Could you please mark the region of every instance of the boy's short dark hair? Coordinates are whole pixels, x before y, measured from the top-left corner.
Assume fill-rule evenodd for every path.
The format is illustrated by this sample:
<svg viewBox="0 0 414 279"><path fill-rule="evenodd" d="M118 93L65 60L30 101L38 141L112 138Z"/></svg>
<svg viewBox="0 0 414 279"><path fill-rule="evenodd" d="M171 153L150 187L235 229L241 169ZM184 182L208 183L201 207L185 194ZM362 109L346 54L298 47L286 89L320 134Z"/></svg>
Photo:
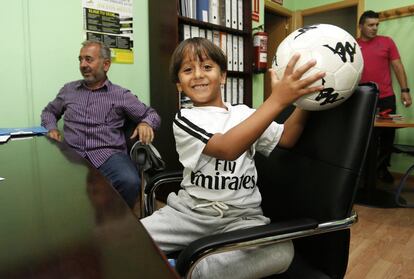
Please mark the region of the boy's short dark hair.
<svg viewBox="0 0 414 279"><path fill-rule="evenodd" d="M365 11L360 17L359 22L360 25L364 24L367 18L379 18L379 13L375 12L371 10L367 10L369 11Z"/></svg>
<svg viewBox="0 0 414 279"><path fill-rule="evenodd" d="M178 73L183 61L186 55L189 54L202 61L207 58L212 60L219 65L221 72L227 72L227 62L226 57L220 47L217 46L207 39L198 37L187 39L179 44L173 53L171 59L169 68L171 80L175 83L179 82Z"/></svg>

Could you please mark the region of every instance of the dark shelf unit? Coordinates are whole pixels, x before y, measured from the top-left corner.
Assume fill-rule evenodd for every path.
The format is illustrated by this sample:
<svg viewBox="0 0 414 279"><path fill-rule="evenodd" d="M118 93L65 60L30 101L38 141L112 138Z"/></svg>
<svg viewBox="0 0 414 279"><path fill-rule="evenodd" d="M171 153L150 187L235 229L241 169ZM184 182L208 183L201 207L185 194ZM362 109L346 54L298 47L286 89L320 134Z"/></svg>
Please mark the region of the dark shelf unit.
<svg viewBox="0 0 414 279"><path fill-rule="evenodd" d="M178 10L179 0L174 1L168 0L152 0L148 1L149 9L149 30L150 68L150 99L151 105L160 115L162 119L161 127L156 133L156 137L154 143L167 164L167 168L171 170L181 168L178 159L178 155L175 150L175 143L172 128L172 122L177 111L179 103L177 90L175 85L171 82L168 69L171 55L178 44L180 39L179 34L180 34L179 25L186 24L197 26L207 29L212 29L243 37L243 47L244 71L240 72L232 71L227 72L229 77L239 77L244 79L244 104L252 106L252 61L253 53L251 19L251 1L247 0L243 0L243 30L234 29L223 26L200 21L179 15Z"/></svg>

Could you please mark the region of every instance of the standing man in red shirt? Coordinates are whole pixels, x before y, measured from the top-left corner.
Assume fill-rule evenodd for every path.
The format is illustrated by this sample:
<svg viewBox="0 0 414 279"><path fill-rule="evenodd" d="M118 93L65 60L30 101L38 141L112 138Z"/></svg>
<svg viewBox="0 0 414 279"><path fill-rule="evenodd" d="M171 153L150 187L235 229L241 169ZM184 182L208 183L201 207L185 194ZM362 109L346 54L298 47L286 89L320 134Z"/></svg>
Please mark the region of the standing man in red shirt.
<svg viewBox="0 0 414 279"><path fill-rule="evenodd" d="M406 74L397 48L394 42L390 37L377 35L379 23L379 14L370 10L364 12L359 19L359 26L361 34L357 41L361 49L364 61L364 68L361 79L361 83L371 81L376 83L380 92L378 104L379 111L389 110L389 113L396 114L396 97L393 91L391 73L391 67L394 72L400 86L401 90L400 100L405 107L410 107L412 103L410 95L410 90L408 87ZM379 144L379 158L381 161L378 170L378 175L381 180L388 183L392 183L394 179L388 170L395 134L395 129L389 128L377 128Z"/></svg>

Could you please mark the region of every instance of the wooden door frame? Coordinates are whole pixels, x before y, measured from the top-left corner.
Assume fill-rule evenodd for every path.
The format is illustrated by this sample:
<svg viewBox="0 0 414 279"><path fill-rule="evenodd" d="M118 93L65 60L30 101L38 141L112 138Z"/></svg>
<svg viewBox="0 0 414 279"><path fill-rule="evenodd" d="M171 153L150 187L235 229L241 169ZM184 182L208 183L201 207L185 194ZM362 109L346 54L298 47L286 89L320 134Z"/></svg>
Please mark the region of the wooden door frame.
<svg viewBox="0 0 414 279"><path fill-rule="evenodd" d="M265 6L265 14L271 14L280 17L286 18L285 27L287 34L289 34L295 30L292 23L294 19L293 14L295 14L291 11L285 8L281 5L273 2L269 0L264 0ZM270 84L270 80L267 80L270 78L268 73L265 73L265 74L263 82L263 100L264 100L271 94L265 90L267 89L271 89L266 86ZM264 20L264 24L266 24L266 20ZM265 26L265 31L267 27L268 26ZM270 31L269 33L269 39L270 37ZM269 53L269 48L268 51Z"/></svg>
<svg viewBox="0 0 414 279"><path fill-rule="evenodd" d="M287 27L288 33L289 33L293 32L296 28L295 27L296 25L294 24L295 18L295 12L293 12L285 8L279 4L275 3L270 0L265 0L265 12L267 12L278 15L283 16L288 18L288 29Z"/></svg>
<svg viewBox="0 0 414 279"><path fill-rule="evenodd" d="M296 28L303 27L303 20L304 16L314 15L314 14L336 10L344 8L352 7L356 6L357 10L357 16L355 24L356 32L356 36L359 37L360 33L358 21L360 17L364 11L364 0L345 0L341 1L316 7L303 10L296 11L295 13L296 21L295 19Z"/></svg>

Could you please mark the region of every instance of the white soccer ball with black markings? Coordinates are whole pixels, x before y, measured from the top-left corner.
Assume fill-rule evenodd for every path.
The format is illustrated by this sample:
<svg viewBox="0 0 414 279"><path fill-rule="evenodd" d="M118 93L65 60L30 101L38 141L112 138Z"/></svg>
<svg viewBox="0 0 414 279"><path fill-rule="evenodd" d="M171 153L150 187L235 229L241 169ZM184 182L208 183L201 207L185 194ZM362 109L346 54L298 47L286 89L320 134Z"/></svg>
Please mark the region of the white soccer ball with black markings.
<svg viewBox="0 0 414 279"><path fill-rule="evenodd" d="M318 24L304 27L296 30L287 36L280 44L273 59L272 67L276 70L276 74L281 79L288 63L294 53L300 53L301 55L295 67L295 69L312 59L316 60L316 65L303 75L303 78L321 71L326 72L325 76L322 80L315 82L312 86L323 84L324 88L322 91L313 93L296 100L295 105L306 110L313 110L311 111L330 109L342 103L351 96L359 82L363 68L363 58L359 47L355 39L346 31L336 26L327 24Z"/></svg>

